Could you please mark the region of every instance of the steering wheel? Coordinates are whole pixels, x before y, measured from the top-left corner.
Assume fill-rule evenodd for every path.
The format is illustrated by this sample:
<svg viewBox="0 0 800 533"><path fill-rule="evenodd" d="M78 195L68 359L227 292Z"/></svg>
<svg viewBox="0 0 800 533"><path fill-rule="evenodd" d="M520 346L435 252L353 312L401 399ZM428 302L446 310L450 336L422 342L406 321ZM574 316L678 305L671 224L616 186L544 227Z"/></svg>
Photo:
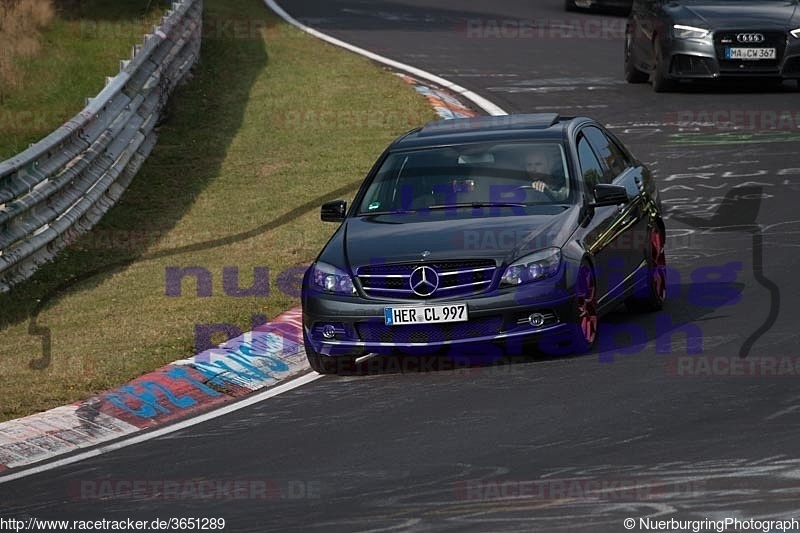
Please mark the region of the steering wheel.
<svg viewBox="0 0 800 533"><path fill-rule="evenodd" d="M548 186L544 190L540 190L534 189L532 185L523 185L516 188L521 189L529 190L539 195L543 196L552 202L557 200L553 192ZM548 174L542 173L530 173L530 182L542 181L546 183L553 177Z"/></svg>

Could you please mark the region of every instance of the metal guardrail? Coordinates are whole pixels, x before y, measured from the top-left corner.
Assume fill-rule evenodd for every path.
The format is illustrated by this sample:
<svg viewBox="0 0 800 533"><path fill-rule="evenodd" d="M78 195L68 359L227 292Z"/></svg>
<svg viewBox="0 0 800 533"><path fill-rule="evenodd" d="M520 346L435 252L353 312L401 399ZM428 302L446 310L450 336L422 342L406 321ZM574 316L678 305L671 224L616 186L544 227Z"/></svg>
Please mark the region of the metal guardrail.
<svg viewBox="0 0 800 533"><path fill-rule="evenodd" d="M134 46L131 60L121 61L119 74L108 79L105 88L95 97L88 100L85 108L45 138L13 157L0 163L0 292L7 292L14 284L29 278L40 265L52 259L58 252L94 226L122 195L156 143L155 127L169 95L199 57L202 30L202 0L182 0L174 3L151 33L144 36L144 44Z"/></svg>

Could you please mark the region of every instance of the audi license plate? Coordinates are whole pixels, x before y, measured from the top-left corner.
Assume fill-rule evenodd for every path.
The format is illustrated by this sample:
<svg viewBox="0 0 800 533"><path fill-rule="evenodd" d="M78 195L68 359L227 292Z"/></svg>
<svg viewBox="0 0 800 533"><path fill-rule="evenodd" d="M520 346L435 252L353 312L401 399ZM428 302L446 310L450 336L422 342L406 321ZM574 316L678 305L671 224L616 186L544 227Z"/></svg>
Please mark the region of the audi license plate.
<svg viewBox="0 0 800 533"><path fill-rule="evenodd" d="M449 305L423 306L407 307L385 307L385 325L428 324L468 321L468 317L467 304L451 304Z"/></svg>
<svg viewBox="0 0 800 533"><path fill-rule="evenodd" d="M755 60L765 60L776 59L776 48L737 48L729 47L725 49L725 55L726 59Z"/></svg>

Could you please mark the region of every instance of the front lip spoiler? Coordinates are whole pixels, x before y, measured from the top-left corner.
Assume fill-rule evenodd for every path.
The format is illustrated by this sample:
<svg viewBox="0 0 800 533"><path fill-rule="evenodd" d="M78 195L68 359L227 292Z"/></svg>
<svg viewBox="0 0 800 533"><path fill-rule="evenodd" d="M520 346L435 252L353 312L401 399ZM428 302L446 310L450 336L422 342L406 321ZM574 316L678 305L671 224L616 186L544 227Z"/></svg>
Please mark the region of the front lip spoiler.
<svg viewBox="0 0 800 533"><path fill-rule="evenodd" d="M551 333L555 333L568 328L568 323L563 322L536 329L506 333L499 333L495 335L452 340L440 342L416 343L377 343L358 341L332 341L318 340L319 344L324 347L337 348L368 349L379 349L386 348L391 349L404 348L409 349L432 348L441 348L469 344L490 343L515 338L530 336L536 336ZM367 360L376 354L364 355L362 360ZM321 353L321 355L329 356L329 354ZM319 351L324 352L324 349Z"/></svg>

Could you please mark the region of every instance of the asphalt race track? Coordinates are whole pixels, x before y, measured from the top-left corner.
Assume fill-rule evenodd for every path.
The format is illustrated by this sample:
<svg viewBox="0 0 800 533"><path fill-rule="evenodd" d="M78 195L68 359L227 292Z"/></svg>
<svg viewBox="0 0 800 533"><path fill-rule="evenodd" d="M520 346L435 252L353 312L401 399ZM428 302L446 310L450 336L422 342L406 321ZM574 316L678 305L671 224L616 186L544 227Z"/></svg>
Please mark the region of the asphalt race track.
<svg viewBox="0 0 800 533"><path fill-rule="evenodd" d="M565 13L562 0L439 0L433 8L424 0L284 0L282 6L297 19L335 37L441 76L484 96L510 113L542 111L591 116L608 125L656 173L668 215L669 300L661 314L632 315L622 309L606 317L600 331L602 352L580 357L538 358L496 366L440 371L440 361L421 371L405 363L361 375L328 377L214 421L72 465L0 485L0 503L4 516L73 519L224 517L227 531L625 531L624 518L641 519L800 519L800 398L796 271L800 265L800 157L798 153L798 94L794 86L725 85L687 86L677 93L655 95L648 85L627 85L622 78L623 18L604 14ZM97 489L103 481L242 482L243 491L212 497L177 497L154 488L126 497L105 497ZM533 37L520 35L519 24L534 20L546 24ZM709 121L744 121L737 131L724 124L689 125ZM266 482L269 498L252 489ZM784 112L792 112L791 120L775 121Z"/></svg>

